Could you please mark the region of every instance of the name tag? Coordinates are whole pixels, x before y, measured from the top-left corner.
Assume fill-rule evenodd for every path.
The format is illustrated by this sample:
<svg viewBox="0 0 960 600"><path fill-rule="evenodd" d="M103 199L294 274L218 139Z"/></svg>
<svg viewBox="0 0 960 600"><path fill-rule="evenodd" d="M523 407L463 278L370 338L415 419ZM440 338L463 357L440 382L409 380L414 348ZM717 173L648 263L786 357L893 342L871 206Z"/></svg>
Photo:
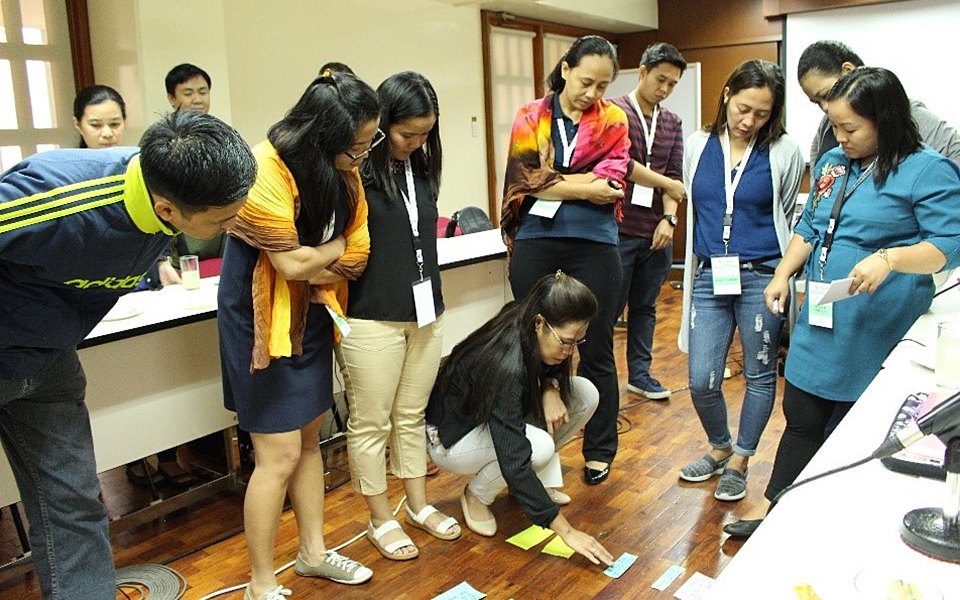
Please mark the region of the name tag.
<svg viewBox="0 0 960 600"><path fill-rule="evenodd" d="M546 218L552 219L559 209L562 202L558 200L556 201L538 199L530 209L529 214Z"/></svg>
<svg viewBox="0 0 960 600"><path fill-rule="evenodd" d="M348 337L351 331L351 327L345 319L330 308L329 306L325 305L325 306L334 324L338 329L344 338Z"/></svg>
<svg viewBox="0 0 960 600"><path fill-rule="evenodd" d="M740 263L738 255L728 255L730 256L711 257L713 288L714 295L741 295Z"/></svg>
<svg viewBox="0 0 960 600"><path fill-rule="evenodd" d="M631 199L631 204L647 208L651 208L653 204L653 195L654 189L649 187L642 186L638 184L634 184Z"/></svg>
<svg viewBox="0 0 960 600"><path fill-rule="evenodd" d="M436 310L432 286L430 277L426 277L421 282L420 280L413 282L412 287L418 326L420 328L436 321Z"/></svg>
<svg viewBox="0 0 960 600"><path fill-rule="evenodd" d="M808 307L809 323L813 326L822 327L828 329L832 329L833 323L832 311L833 307L832 303L822 305L818 304L826 293L830 288L830 283L826 282L816 282L808 281L806 285L807 293L809 298Z"/></svg>

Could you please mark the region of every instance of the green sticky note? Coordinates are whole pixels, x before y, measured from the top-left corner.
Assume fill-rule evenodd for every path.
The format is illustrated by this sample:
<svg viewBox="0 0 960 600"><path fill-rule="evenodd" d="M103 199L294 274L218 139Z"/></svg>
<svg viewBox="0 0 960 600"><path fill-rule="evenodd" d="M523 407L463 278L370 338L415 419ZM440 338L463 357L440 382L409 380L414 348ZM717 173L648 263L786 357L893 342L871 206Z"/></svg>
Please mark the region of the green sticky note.
<svg viewBox="0 0 960 600"><path fill-rule="evenodd" d="M558 536L556 536L542 549L542 553L567 559L574 554L575 551L571 548Z"/></svg>
<svg viewBox="0 0 960 600"><path fill-rule="evenodd" d="M535 525L531 526L509 538L506 541L525 550L528 550L540 543L555 533L552 530Z"/></svg>

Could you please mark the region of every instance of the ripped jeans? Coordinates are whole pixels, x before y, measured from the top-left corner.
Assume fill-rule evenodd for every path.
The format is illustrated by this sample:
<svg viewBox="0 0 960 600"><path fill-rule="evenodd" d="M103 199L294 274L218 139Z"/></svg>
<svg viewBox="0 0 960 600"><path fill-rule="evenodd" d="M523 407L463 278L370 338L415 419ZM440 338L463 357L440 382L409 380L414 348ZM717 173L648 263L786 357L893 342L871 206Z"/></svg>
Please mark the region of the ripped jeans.
<svg viewBox="0 0 960 600"><path fill-rule="evenodd" d="M741 269L741 295L715 296L713 292L711 268L707 266L695 276L692 294L689 339L689 383L693 403L711 446L719 449L731 447L732 438L728 424L727 407L722 388L724 370L735 327L739 330L741 345L743 349L743 368L746 384L734 452L742 456L752 456L756 452L760 437L768 422L774 403L776 392L778 346L784 318L768 311L763 298L763 290L772 279L772 275Z"/></svg>

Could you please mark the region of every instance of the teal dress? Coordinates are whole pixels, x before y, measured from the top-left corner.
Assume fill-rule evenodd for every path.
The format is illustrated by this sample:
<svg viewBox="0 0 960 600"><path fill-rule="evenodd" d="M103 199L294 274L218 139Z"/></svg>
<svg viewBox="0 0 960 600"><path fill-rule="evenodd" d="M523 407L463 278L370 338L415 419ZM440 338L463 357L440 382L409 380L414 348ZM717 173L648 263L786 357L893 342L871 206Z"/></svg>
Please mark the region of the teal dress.
<svg viewBox="0 0 960 600"><path fill-rule="evenodd" d="M857 400L879 371L886 357L920 315L928 309L935 292L931 275L915 275L893 272L873 294L862 294L833 304L833 329L809 325L808 303L804 301L791 341L785 368L785 378L799 389L829 400L851 402ZM871 175L849 195L840 215L832 246L824 268L823 281L845 278L857 263L881 248L903 247L926 241L940 249L948 259L945 269L960 266L960 168L925 146L904 159L879 189ZM813 247L805 266L807 281L820 281L819 254L829 219L843 179L837 176L841 165L849 168L848 193L861 172L857 161L852 166L839 147L823 155L813 172L816 183L794 231Z"/></svg>

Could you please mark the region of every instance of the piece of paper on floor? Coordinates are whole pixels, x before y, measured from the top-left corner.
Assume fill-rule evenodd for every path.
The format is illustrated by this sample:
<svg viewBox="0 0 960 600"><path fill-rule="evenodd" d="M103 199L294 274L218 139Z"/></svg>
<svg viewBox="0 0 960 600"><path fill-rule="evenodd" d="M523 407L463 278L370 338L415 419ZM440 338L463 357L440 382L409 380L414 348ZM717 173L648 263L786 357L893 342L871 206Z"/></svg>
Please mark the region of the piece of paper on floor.
<svg viewBox="0 0 960 600"><path fill-rule="evenodd" d="M604 571L604 574L613 578L618 578L637 560L637 556L627 553L623 553L614 563Z"/></svg>
<svg viewBox="0 0 960 600"><path fill-rule="evenodd" d="M679 589L675 592L674 597L680 600L700 600L710 588L714 582L713 579L699 572L696 572L689 577Z"/></svg>
<svg viewBox="0 0 960 600"><path fill-rule="evenodd" d="M551 529L547 529L536 525L531 526L507 539L506 541L525 550L528 550L533 547L544 541L554 533Z"/></svg>
<svg viewBox="0 0 960 600"><path fill-rule="evenodd" d="M660 591L666 590L679 576L685 572L685 568L678 565L672 565L666 569L651 586L651 587Z"/></svg>
<svg viewBox="0 0 960 600"><path fill-rule="evenodd" d="M433 600L479 600L486 597L487 594L477 591L465 581L433 598Z"/></svg>
<svg viewBox="0 0 960 600"><path fill-rule="evenodd" d="M543 548L541 552L549 555L561 557L567 559L574 554L575 551L564 542L560 536L556 536Z"/></svg>

